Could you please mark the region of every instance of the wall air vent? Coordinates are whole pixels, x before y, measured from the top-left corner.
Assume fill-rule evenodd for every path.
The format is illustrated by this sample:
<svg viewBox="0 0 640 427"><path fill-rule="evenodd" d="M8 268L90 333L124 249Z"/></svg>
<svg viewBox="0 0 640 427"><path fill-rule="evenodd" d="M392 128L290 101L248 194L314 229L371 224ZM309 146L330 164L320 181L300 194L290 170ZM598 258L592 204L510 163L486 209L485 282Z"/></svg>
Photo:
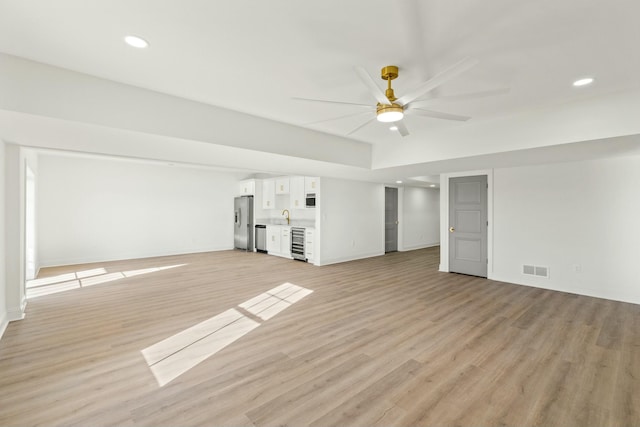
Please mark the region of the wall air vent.
<svg viewBox="0 0 640 427"><path fill-rule="evenodd" d="M545 278L549 278L549 268L545 266L523 265L522 268L522 274L532 276L536 276Z"/></svg>

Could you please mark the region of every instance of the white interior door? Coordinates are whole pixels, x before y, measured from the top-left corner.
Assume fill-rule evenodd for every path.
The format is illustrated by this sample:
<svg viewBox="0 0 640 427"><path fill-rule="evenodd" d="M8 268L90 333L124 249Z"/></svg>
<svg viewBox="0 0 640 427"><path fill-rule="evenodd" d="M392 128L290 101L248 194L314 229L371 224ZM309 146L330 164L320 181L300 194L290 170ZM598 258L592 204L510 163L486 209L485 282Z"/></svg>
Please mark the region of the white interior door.
<svg viewBox="0 0 640 427"><path fill-rule="evenodd" d="M393 252L398 250L398 189L391 187L385 187L385 252Z"/></svg>
<svg viewBox="0 0 640 427"><path fill-rule="evenodd" d="M488 226L487 217L487 176L474 176L450 178L449 185L449 271L483 277L487 277L487 230Z"/></svg>

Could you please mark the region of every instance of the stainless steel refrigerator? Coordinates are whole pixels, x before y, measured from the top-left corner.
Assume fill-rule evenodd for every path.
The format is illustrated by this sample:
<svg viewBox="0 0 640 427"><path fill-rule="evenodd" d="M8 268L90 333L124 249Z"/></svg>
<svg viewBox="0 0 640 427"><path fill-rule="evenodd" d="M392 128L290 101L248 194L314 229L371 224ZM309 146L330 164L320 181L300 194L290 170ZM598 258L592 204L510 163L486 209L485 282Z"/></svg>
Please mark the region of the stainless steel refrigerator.
<svg viewBox="0 0 640 427"><path fill-rule="evenodd" d="M234 247L238 249L249 251L253 251L254 247L253 236L253 196L241 196L234 199L234 218Z"/></svg>

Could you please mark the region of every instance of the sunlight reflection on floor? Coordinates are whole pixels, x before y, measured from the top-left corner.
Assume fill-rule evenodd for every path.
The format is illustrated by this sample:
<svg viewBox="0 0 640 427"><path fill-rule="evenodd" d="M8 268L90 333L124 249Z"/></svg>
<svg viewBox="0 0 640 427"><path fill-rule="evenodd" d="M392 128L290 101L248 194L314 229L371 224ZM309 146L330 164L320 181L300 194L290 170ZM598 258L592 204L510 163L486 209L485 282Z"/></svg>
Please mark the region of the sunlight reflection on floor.
<svg viewBox="0 0 640 427"><path fill-rule="evenodd" d="M26 294L27 298L34 298L89 286L110 282L121 279L165 270L183 266L187 264L180 264L176 265L165 266L135 270L108 273L104 268L98 268L69 273L27 281L26 288Z"/></svg>
<svg viewBox="0 0 640 427"><path fill-rule="evenodd" d="M155 377L160 387L165 385L240 338L261 324L240 312L244 310L264 320L268 320L280 312L314 291L289 283L285 283L238 305L239 309L230 309L142 350L141 352Z"/></svg>

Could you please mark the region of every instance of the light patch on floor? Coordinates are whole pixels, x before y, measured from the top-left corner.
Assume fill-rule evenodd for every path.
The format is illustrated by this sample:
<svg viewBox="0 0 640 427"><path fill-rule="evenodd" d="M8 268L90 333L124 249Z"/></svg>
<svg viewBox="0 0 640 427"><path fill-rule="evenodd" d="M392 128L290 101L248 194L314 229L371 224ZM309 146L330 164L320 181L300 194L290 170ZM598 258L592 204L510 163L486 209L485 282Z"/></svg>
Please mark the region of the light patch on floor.
<svg viewBox="0 0 640 427"><path fill-rule="evenodd" d="M264 320L268 320L291 305L314 291L294 285L290 283L286 283L257 296L239 305L242 308Z"/></svg>
<svg viewBox="0 0 640 427"><path fill-rule="evenodd" d="M160 387L165 385L237 340L259 326L260 323L246 316L236 309L232 308L142 350L142 354L155 377ZM239 307L263 320L268 320L285 309L314 291L289 283L285 283L238 305Z"/></svg>
<svg viewBox="0 0 640 427"><path fill-rule="evenodd" d="M161 271L187 265L185 264L165 266L135 270L108 273L105 268L98 268L74 272L48 277L31 280L26 282L26 297L30 299L38 297L90 286L106 283L129 277Z"/></svg>

